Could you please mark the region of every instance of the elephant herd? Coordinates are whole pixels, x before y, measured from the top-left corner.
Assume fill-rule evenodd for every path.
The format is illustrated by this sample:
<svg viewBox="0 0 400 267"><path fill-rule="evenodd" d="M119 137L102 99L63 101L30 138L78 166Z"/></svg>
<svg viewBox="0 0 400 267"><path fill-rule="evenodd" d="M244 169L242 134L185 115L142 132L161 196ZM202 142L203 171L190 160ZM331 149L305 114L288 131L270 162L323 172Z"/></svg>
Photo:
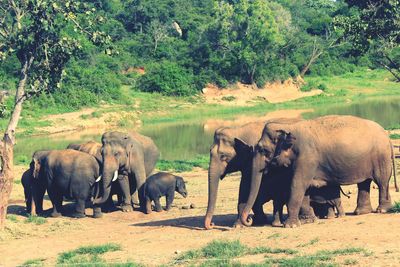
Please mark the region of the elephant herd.
<svg viewBox="0 0 400 267"><path fill-rule="evenodd" d="M263 203L273 200L273 226L297 227L302 223L314 222L317 214L330 218L345 215L341 202L341 185L357 184L358 188L357 206L354 213L361 214L372 212L370 200L370 185L373 180L379 188L379 205L376 212L385 212L392 206L389 191L389 181L393 172L397 189L395 165L391 141L383 128L375 122L352 116L342 116L332 115L309 120L293 119L275 119L264 122L252 122L239 127L223 127L216 130L210 152L210 163L208 173L208 203L204 223L206 229L213 229L212 218L215 210L219 182L229 173L241 172L237 210L238 216L234 224L238 227L266 223L266 216L263 210ZM36 214L43 212L43 199L46 189L53 206L51 215L56 217L61 215L63 198L75 199L76 207L72 217L80 218L85 216L85 204L89 199L93 208L93 217L97 218L102 216L102 211L109 211L115 208L112 196L116 194L122 211L131 211L136 204L142 212L150 213L152 209L151 202L154 201L156 211L161 211L160 196L166 196L168 210L171 206L176 191L186 198L187 191L182 177L163 172L151 175L159 157L158 148L150 138L136 133L107 132L102 135L101 144L93 141L82 144L71 144L63 150L38 151L33 154L30 167L22 176L27 209L28 213ZM284 221L283 208L286 204L289 217ZM254 216L249 215L252 209Z"/></svg>

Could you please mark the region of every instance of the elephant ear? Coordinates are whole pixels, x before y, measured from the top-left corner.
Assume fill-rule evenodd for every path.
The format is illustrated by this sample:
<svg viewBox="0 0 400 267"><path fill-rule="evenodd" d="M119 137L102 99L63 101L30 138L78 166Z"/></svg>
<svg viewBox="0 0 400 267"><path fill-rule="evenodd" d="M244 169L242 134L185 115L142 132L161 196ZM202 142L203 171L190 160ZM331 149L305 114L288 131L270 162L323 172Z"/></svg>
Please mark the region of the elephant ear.
<svg viewBox="0 0 400 267"><path fill-rule="evenodd" d="M278 141L281 145L281 148L284 150L286 150L292 147L296 139L294 135L292 133L284 131L285 130L278 130L276 131L278 134Z"/></svg>
<svg viewBox="0 0 400 267"><path fill-rule="evenodd" d="M235 141L234 147L235 145L235 150L236 150L238 154L249 154L253 153L253 147L249 145L245 142L242 140L238 138L234 138L234 143Z"/></svg>
<svg viewBox="0 0 400 267"><path fill-rule="evenodd" d="M182 177L178 176L176 178L176 187L179 188L183 186L184 186L185 183Z"/></svg>
<svg viewBox="0 0 400 267"><path fill-rule="evenodd" d="M33 178L38 179L41 165L40 164L39 160L37 158L33 158L32 160L33 170L32 174Z"/></svg>

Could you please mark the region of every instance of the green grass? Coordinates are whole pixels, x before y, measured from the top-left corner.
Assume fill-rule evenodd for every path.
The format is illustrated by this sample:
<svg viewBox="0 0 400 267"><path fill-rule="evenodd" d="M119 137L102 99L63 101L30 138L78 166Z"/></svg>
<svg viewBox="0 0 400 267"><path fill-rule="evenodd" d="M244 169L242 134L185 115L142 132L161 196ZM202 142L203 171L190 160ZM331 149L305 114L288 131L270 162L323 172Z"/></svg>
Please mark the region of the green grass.
<svg viewBox="0 0 400 267"><path fill-rule="evenodd" d="M27 223L32 223L38 225L39 225L43 224L47 222L47 219L42 217L37 216L33 215L35 216L30 215L28 218L26 218L24 222Z"/></svg>
<svg viewBox="0 0 400 267"><path fill-rule="evenodd" d="M12 214L7 214L6 217L7 220L14 222L18 222L18 219L16 215Z"/></svg>
<svg viewBox="0 0 400 267"><path fill-rule="evenodd" d="M393 205L388 211L388 212L393 213L400 213L400 202L395 201Z"/></svg>
<svg viewBox="0 0 400 267"><path fill-rule="evenodd" d="M77 249L61 253L56 260L59 265L71 265L88 266L91 264L106 264L106 262L99 256L108 252L117 251L121 250L121 245L113 243L108 243L108 244L92 246L84 246Z"/></svg>
<svg viewBox="0 0 400 267"><path fill-rule="evenodd" d="M400 139L400 134L390 134L390 138L393 139Z"/></svg>
<svg viewBox="0 0 400 267"><path fill-rule="evenodd" d="M156 168L161 171L171 171L182 172L189 171L193 170L194 167L199 167L204 169L208 169L209 161L209 156L207 155L203 155L201 156L197 156L195 159L191 160L159 160L157 163Z"/></svg>
<svg viewBox="0 0 400 267"><path fill-rule="evenodd" d="M343 265L355 265L359 262L355 259L346 259L345 261L344 259Z"/></svg>
<svg viewBox="0 0 400 267"><path fill-rule="evenodd" d="M313 245L319 242L319 238L315 238L306 243L298 245L297 247L304 247L308 246Z"/></svg>
<svg viewBox="0 0 400 267"><path fill-rule="evenodd" d="M31 259L26 261L22 264L17 267L32 267L34 266L39 267L44 266L44 263L43 262L47 259L42 258L39 258L35 259Z"/></svg>
<svg viewBox="0 0 400 267"><path fill-rule="evenodd" d="M242 244L238 240L232 241L227 241L223 240L221 241L215 240L210 243L201 249L188 251L182 254L176 258L176 263L195 260L198 259L213 259L214 262L220 264L217 266L227 266L225 265L219 265L223 263L227 263L226 260L247 255L266 254L282 254L292 255L297 253L297 250L277 248L261 247L251 248L246 246Z"/></svg>

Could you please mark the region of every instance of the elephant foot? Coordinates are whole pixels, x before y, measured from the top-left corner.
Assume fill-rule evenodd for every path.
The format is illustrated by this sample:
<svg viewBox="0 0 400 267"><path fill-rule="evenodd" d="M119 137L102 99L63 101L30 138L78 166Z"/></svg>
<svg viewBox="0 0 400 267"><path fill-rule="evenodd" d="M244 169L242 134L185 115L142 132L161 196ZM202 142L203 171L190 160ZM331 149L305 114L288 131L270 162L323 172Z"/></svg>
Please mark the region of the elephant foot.
<svg viewBox="0 0 400 267"><path fill-rule="evenodd" d="M63 215L59 212L52 211L54 212L51 213L51 217L58 218L56 217L60 217Z"/></svg>
<svg viewBox="0 0 400 267"><path fill-rule="evenodd" d="M287 219L284 224L284 227L287 228L296 228L301 226L301 223L299 219Z"/></svg>
<svg viewBox="0 0 400 267"><path fill-rule="evenodd" d="M107 213L111 212L116 211L118 210L116 206L114 205L106 205L102 207L101 210L103 212Z"/></svg>
<svg viewBox="0 0 400 267"><path fill-rule="evenodd" d="M74 212L71 216L71 217L76 218L84 218L87 216L83 213L78 212Z"/></svg>
<svg viewBox="0 0 400 267"><path fill-rule="evenodd" d="M132 206L127 204L123 204L125 205L121 205L121 208L123 212L132 212L133 210Z"/></svg>
<svg viewBox="0 0 400 267"><path fill-rule="evenodd" d="M383 204L380 204L377 209L376 212L379 213L387 213L392 206L391 203L387 203Z"/></svg>
<svg viewBox="0 0 400 267"><path fill-rule="evenodd" d="M372 212L372 207L368 207L360 208L357 207L354 212L354 215L360 215L367 214Z"/></svg>
<svg viewBox="0 0 400 267"><path fill-rule="evenodd" d="M103 217L103 212L102 214L101 210L94 210L93 213L93 218L99 218Z"/></svg>
<svg viewBox="0 0 400 267"><path fill-rule="evenodd" d="M273 226L271 227L282 227L283 225L280 220L274 220L271 225Z"/></svg>
<svg viewBox="0 0 400 267"><path fill-rule="evenodd" d="M318 221L318 217L314 215L302 215L298 217L300 218L299 219L301 223L301 224L305 224L314 223L317 221Z"/></svg>
<svg viewBox="0 0 400 267"><path fill-rule="evenodd" d="M234 229L238 229L246 227L242 224L240 219L237 219L234 223L232 227Z"/></svg>
<svg viewBox="0 0 400 267"><path fill-rule="evenodd" d="M342 218L346 216L345 213L339 213L338 216L338 218Z"/></svg>

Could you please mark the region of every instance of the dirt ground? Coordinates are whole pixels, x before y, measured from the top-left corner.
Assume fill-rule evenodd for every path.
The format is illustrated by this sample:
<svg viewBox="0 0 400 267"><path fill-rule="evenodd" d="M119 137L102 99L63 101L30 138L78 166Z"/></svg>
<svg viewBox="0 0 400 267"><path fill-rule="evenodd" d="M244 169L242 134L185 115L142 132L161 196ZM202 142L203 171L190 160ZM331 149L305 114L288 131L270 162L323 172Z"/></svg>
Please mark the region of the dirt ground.
<svg viewBox="0 0 400 267"><path fill-rule="evenodd" d="M350 215L355 208L357 191L356 186L345 186L344 191L350 194L351 198L342 197L347 216L339 219L321 219L316 223L304 225L297 229L274 228L269 225L232 230L231 226L236 217L236 205L240 176L236 174L226 177L220 184L216 213L214 220L216 227L209 231L203 230L202 226L207 204L207 170L197 169L182 175L187 181L189 196L185 199L177 195L175 201L175 206L171 211L147 215L136 211L130 213L116 212L105 214L103 218L95 219L91 217L92 210L86 209L87 217L82 219L75 219L67 217L55 218L47 218L45 223L40 225L23 222L26 218L21 184L15 183L9 207L9 214L14 214L17 221L7 220L7 230L0 234L0 266L15 266L30 259L43 258L46 266L54 266L58 253L88 245L98 245L111 242L122 245L122 251L110 252L104 256L110 262L124 262L130 260L150 266L165 264L173 264L173 260L178 254L188 250L200 248L213 240L238 240L251 247L263 245L275 248L291 248L306 254L325 249L335 249L353 247L360 247L372 252L364 255L350 255L353 260L355 256L357 266L400 266L400 214L372 214L357 216ZM241 258L241 262L250 263L262 262L264 258L258 255ZM373 208L377 206L378 190L372 187L371 191ZM396 193L392 184L390 190L393 201L400 201L400 193ZM263 208L270 216L272 212L272 203L267 203ZM181 209L182 205L196 204L194 209ZM16 172L18 178L25 168L17 167ZM51 208L50 201L45 199L45 208ZM72 210L72 204L64 204L67 210Z"/></svg>

